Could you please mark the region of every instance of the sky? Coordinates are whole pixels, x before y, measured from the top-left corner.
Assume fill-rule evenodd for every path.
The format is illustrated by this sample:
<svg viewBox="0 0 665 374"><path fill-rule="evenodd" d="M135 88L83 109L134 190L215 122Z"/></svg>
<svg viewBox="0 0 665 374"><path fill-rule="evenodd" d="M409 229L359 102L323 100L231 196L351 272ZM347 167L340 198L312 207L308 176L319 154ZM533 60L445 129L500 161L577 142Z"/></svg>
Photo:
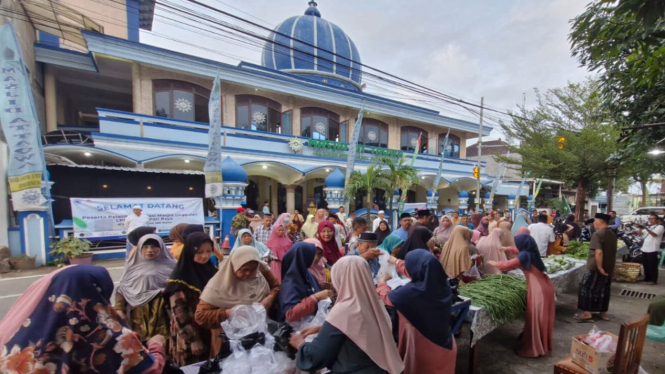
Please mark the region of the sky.
<svg viewBox="0 0 665 374"><path fill-rule="evenodd" d="M363 63L441 92L476 103L483 97L486 105L503 111L516 109L525 92L527 108L535 103L534 87L542 91L582 80L592 75L580 66L570 53L570 45L567 39L570 28L569 20L582 12L587 1L573 0L477 0L473 1L375 0L322 0L317 3L323 18L340 26L357 45ZM206 32L176 23L179 17L158 6L152 32L141 31L141 42L233 64L241 60L259 64L261 55L259 48ZM302 14L308 6L306 0L199 0L212 6L248 19L271 29L288 17ZM422 102L418 104L434 108L444 115L478 122L477 116L456 106L439 102ZM368 81L366 91L396 97L406 92L388 92ZM242 24L214 12L203 11L208 15L227 22ZM168 0L191 8L201 10L185 0ZM490 112L488 120L496 128L497 117ZM496 139L502 135L495 129L489 139ZM252 29L266 36L266 30ZM204 30L209 27L199 24Z"/></svg>

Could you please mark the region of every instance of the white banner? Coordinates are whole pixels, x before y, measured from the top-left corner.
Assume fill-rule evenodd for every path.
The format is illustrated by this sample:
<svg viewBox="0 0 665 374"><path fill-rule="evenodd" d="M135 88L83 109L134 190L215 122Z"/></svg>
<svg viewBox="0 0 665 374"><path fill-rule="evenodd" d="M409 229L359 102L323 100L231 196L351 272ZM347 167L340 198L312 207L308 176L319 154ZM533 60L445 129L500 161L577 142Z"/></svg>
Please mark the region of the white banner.
<svg viewBox="0 0 665 374"><path fill-rule="evenodd" d="M204 224L203 200L200 198L70 198L74 232L76 237L94 238L118 236L125 236L127 232L125 226L125 219L129 214L133 214L132 207L137 205L142 207L142 215L147 215L149 219L149 226L156 227L158 233L168 232L174 226L180 223L199 224Z"/></svg>

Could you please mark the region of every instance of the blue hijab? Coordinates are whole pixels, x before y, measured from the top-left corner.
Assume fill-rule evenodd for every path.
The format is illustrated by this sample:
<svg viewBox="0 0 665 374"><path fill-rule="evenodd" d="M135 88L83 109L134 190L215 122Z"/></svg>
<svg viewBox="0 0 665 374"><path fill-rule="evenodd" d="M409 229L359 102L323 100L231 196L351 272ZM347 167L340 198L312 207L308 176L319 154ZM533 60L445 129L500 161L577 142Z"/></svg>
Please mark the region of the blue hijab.
<svg viewBox="0 0 665 374"><path fill-rule="evenodd" d="M545 271L545 266L543 262L537 245L533 237L527 234L521 234L516 236L515 237L515 244L520 253L516 256L519 259L521 266L524 270L529 270L533 264L539 271Z"/></svg>
<svg viewBox="0 0 665 374"><path fill-rule="evenodd" d="M280 321L284 321L286 313L306 298L311 295L321 290L318 283L308 270L309 267L313 265L316 253L316 245L305 242L299 242L294 244L284 256L282 260L282 283L279 294L279 304L280 308L279 317Z"/></svg>
<svg viewBox="0 0 665 374"><path fill-rule="evenodd" d="M452 349L452 336L450 328L450 312L452 305L452 293L447 280L448 278L438 259L427 250L423 249L416 249L406 254L405 265L406 269L411 279L411 282L390 292L388 297L397 310L424 336L432 342L446 349Z"/></svg>
<svg viewBox="0 0 665 374"><path fill-rule="evenodd" d="M514 236L516 234L518 230L522 227L528 227L529 225L526 218L523 213L519 213L515 215L515 220L512 226L511 232Z"/></svg>
<svg viewBox="0 0 665 374"><path fill-rule="evenodd" d="M47 290L28 318L3 348L8 352L24 352L32 346L35 355L30 355L33 365L40 361L43 365L52 367L56 373L65 372L73 373L88 372L109 373L122 372L130 374L138 374L153 366L154 359L142 345L135 334L124 325L113 310L109 300L114 288L113 282L106 268L88 265L70 266L53 276Z"/></svg>

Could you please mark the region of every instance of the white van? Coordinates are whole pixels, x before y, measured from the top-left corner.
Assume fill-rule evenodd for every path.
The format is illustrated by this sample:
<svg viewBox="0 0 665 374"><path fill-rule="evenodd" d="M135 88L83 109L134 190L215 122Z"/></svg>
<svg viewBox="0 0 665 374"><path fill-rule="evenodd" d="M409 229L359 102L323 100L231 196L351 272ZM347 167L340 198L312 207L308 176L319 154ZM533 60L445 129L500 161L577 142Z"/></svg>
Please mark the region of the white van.
<svg viewBox="0 0 665 374"><path fill-rule="evenodd" d="M620 216L623 223L644 223L648 221L648 217L651 213L655 213L662 217L665 206L650 206L646 207L643 207L636 210L629 215Z"/></svg>

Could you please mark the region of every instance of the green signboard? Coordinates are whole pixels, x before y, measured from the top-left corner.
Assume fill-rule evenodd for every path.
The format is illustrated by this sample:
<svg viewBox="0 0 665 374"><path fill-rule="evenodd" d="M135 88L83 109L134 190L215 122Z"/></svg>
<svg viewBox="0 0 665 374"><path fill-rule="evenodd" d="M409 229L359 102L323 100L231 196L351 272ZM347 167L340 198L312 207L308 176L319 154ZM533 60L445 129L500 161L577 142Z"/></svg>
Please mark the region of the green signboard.
<svg viewBox="0 0 665 374"><path fill-rule="evenodd" d="M317 156L337 158L347 158L349 149L349 144L334 141L309 139L307 144L309 148L313 149L313 154ZM403 151L399 150L394 150L385 148L369 146L358 144L356 160L364 160L371 161L379 157L388 157L398 159L403 156Z"/></svg>

